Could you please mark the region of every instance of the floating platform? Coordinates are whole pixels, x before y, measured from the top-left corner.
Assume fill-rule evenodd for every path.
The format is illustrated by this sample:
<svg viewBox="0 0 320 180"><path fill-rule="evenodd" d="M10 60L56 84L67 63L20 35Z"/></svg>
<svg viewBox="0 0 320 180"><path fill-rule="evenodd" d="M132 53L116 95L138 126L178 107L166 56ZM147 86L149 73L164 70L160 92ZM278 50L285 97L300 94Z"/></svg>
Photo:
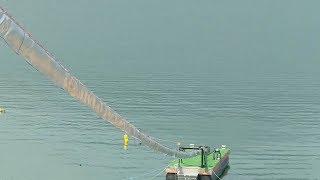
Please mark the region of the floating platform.
<svg viewBox="0 0 320 180"><path fill-rule="evenodd" d="M166 170L166 180L216 180L221 178L226 172L229 168L229 161L230 149L223 145L221 147L210 151L210 148L206 147L196 147L180 148L180 150L202 149L202 154L191 158L181 159L177 159L171 162Z"/></svg>

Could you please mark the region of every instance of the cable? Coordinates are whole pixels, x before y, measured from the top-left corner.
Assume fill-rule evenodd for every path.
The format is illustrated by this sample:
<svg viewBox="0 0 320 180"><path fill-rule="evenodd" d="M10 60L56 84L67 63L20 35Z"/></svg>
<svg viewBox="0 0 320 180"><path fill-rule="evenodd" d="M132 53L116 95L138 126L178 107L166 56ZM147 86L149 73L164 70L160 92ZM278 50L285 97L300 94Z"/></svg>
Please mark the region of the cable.
<svg viewBox="0 0 320 180"><path fill-rule="evenodd" d="M166 166L163 171L162 167L160 172L159 169L159 168L153 170L143 174L133 177L130 177L126 179L128 180L133 180L139 178L144 177L151 174L152 176L153 173L157 173L156 176L160 174L168 167L170 166ZM154 177L153 175L152 177Z"/></svg>
<svg viewBox="0 0 320 180"><path fill-rule="evenodd" d="M216 177L220 180L222 179L213 171L215 170L212 171Z"/></svg>
<svg viewBox="0 0 320 180"><path fill-rule="evenodd" d="M169 166L170 165L167 166L164 168L158 173L152 177L151 176L151 180L155 178L165 171L167 167L168 169Z"/></svg>

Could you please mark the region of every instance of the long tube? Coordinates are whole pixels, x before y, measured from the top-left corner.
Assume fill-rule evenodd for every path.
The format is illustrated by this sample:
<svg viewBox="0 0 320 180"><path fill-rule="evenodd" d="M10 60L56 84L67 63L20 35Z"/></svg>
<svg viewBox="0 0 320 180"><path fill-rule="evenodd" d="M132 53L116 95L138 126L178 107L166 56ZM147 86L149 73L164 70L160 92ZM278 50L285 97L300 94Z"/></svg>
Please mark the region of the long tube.
<svg viewBox="0 0 320 180"><path fill-rule="evenodd" d="M4 9L0 7L0 35L14 52L23 57L26 61L52 81L58 86L62 88L73 97L90 108L97 113L100 117L109 122L129 135L138 139L145 145L156 151L172 156L180 158L192 157L201 153L201 150L186 152L179 151L168 147L158 142L153 138L147 135L142 132L113 110L68 71L59 63L54 58L42 45L33 39L31 35L20 26L13 17L8 14Z"/></svg>

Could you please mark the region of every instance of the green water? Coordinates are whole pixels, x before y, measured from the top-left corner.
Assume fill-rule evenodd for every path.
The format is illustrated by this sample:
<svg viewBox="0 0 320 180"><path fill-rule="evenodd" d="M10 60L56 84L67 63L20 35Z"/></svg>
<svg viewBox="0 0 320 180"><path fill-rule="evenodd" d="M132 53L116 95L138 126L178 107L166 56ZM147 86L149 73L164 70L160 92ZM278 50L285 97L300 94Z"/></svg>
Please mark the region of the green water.
<svg viewBox="0 0 320 180"><path fill-rule="evenodd" d="M97 1L56 1L40 0L26 1L0 0L0 5L6 8L69 69L91 89L122 115L146 132L162 139L211 145L227 144L232 150L230 163L231 167L225 179L320 179L320 130L320 81L320 51L319 2L314 0L306 1L288 0L198 1L181 0L175 1L119 0ZM26 180L49 179L70 180L131 179L151 179L150 176L139 176L154 170L152 176L158 174L172 159L135 144L131 141L128 152L122 149L122 133L99 118L85 106L79 104L17 56L1 40L0 47L0 106L5 106L8 112L0 117L0 179ZM153 179L165 179L161 173ZM175 142L164 142L171 146Z"/></svg>

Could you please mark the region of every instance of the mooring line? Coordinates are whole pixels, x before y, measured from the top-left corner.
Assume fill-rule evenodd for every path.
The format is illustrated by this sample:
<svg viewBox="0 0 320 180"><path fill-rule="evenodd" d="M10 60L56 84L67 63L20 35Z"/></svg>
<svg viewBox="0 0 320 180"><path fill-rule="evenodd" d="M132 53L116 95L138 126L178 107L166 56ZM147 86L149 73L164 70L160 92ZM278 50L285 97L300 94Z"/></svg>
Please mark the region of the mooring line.
<svg viewBox="0 0 320 180"><path fill-rule="evenodd" d="M170 166L168 165L164 167L162 170L162 167L160 172L159 169L159 168L153 170L143 174L133 177L130 177L126 179L128 180L132 180L142 177L146 177L144 176L148 175L155 173L158 173L151 177L153 178L159 175L163 172L166 171L164 170Z"/></svg>
<svg viewBox="0 0 320 180"><path fill-rule="evenodd" d="M222 179L213 171L215 170L212 171L216 177L220 180Z"/></svg>

